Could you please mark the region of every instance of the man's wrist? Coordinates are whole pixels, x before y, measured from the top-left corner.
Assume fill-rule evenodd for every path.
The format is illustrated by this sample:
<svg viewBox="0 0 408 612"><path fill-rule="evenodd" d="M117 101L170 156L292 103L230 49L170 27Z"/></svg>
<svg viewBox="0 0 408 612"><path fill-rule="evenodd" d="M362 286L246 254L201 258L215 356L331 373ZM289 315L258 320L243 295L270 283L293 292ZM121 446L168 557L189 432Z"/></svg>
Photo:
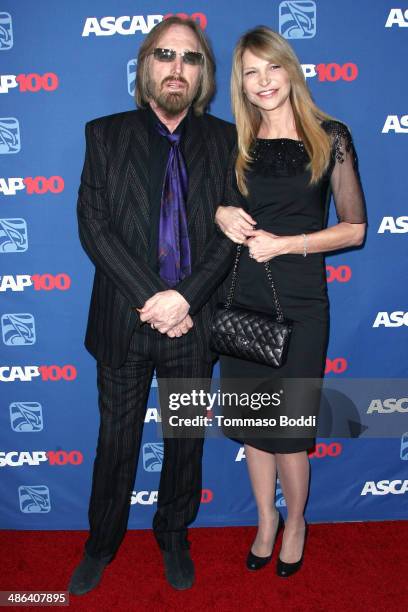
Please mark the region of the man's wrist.
<svg viewBox="0 0 408 612"><path fill-rule="evenodd" d="M181 296L186 302L188 305L189 313L191 314L190 312L192 308L192 304L190 294L191 291L190 282L188 282L190 277L187 277L183 280L177 285L177 289L174 290L181 295Z"/></svg>
<svg viewBox="0 0 408 612"><path fill-rule="evenodd" d="M187 307L188 309L187 313L189 311L191 306L190 305L189 301L186 298L182 293L182 292L178 290L174 290L183 301Z"/></svg>

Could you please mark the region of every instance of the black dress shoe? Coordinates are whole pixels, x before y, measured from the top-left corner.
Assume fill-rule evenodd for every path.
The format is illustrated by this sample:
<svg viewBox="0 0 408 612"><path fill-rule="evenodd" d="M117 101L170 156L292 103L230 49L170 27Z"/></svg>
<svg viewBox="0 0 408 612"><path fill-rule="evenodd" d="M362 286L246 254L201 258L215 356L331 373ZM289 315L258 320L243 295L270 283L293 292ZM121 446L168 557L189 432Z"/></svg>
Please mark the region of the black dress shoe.
<svg viewBox="0 0 408 612"><path fill-rule="evenodd" d="M270 555L265 557L260 557L256 555L250 550L247 557L246 565L247 569L252 570L258 570L266 566L270 561L272 557L273 547L277 536L279 531L283 526L284 522L281 514L278 512L279 515L278 524L275 534L274 541L272 546L272 550Z"/></svg>
<svg viewBox="0 0 408 612"><path fill-rule="evenodd" d="M74 571L68 587L69 594L81 595L93 590L100 582L103 572L112 557L107 557L100 559L94 558L85 553L83 558Z"/></svg>
<svg viewBox="0 0 408 612"><path fill-rule="evenodd" d="M305 533L302 554L298 561L292 563L288 563L284 562L278 556L277 566L276 570L278 576L283 577L289 577L295 573L301 568L303 561L305 547L306 539L308 532L308 526L309 525L305 524Z"/></svg>
<svg viewBox="0 0 408 612"><path fill-rule="evenodd" d="M169 584L174 588L178 590L183 590L191 588L193 586L195 575L193 562L188 549L179 549L174 551L162 551L164 561L166 578Z"/></svg>

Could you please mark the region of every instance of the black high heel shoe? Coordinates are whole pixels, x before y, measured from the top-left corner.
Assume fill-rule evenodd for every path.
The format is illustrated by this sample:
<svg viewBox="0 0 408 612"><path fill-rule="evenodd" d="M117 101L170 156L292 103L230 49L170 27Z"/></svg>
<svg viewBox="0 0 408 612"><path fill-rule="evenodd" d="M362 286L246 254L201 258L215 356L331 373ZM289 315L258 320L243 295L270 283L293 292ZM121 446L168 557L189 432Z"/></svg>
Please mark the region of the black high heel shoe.
<svg viewBox="0 0 408 612"><path fill-rule="evenodd" d="M299 560L295 562L289 563L284 562L278 557L277 565L276 570L277 575L281 577L288 577L292 575L298 571L301 567L303 562L306 540L308 533L308 525L305 520L305 533L302 554Z"/></svg>
<svg viewBox="0 0 408 612"><path fill-rule="evenodd" d="M252 551L250 550L247 557L246 564L247 569L252 570L257 570L261 569L267 565L270 561L272 557L273 547L280 529L283 527L284 523L282 516L278 511L279 516L277 529L276 530L272 548L271 554L265 557L260 557L252 553Z"/></svg>

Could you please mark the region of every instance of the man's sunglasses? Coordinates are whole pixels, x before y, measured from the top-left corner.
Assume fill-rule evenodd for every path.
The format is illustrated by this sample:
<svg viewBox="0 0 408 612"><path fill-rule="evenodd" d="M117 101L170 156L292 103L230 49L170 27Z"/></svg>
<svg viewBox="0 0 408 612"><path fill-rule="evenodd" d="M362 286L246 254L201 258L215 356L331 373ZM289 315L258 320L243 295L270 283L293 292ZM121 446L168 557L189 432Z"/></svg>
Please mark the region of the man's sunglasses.
<svg viewBox="0 0 408 612"><path fill-rule="evenodd" d="M189 51L179 52L179 53L172 49L164 48L155 48L153 51L153 55L156 60L162 62L173 62L178 54L181 58L182 56L183 63L191 65L201 65L204 61L204 57L202 53L194 51Z"/></svg>

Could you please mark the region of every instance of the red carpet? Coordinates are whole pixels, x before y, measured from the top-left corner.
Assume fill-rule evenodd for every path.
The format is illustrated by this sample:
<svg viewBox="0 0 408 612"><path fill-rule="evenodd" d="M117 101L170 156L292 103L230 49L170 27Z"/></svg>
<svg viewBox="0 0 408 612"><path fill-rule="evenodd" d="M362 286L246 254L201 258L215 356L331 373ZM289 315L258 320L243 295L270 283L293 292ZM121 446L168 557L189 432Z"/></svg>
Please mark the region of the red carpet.
<svg viewBox="0 0 408 612"><path fill-rule="evenodd" d="M185 610L190 611L213 610L219 611L256 610L291 612L337 612L337 610L373 612L408 609L408 521L310 525L303 569L294 576L286 579L278 578L274 572L281 536L279 536L271 564L259 572L249 572L244 565L245 556L255 534L255 527L233 528L191 529L190 537L196 568L196 584L190 591L178 592L168 586L164 578L160 555L151 533L147 531L134 531L128 532L116 559L105 571L102 582L94 592L80 597L71 596L69 610L104 611L148 611ZM71 572L81 557L83 544L86 538L85 532L34 532L0 531L2 567L0 581L0 590L65 590Z"/></svg>

